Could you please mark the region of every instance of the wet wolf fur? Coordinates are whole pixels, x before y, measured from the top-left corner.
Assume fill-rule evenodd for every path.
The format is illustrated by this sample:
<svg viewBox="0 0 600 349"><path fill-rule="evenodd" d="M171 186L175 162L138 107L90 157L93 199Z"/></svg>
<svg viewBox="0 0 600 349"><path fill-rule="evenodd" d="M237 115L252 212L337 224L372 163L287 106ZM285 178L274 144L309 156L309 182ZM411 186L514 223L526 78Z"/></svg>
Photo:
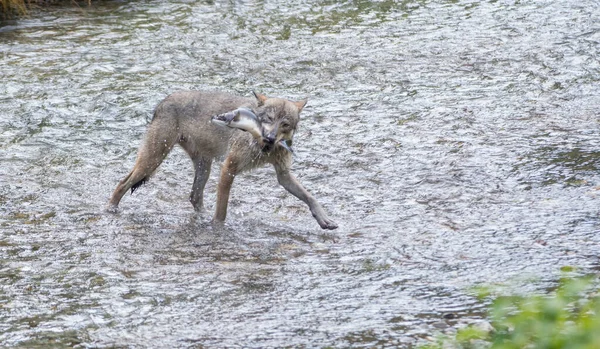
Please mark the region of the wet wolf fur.
<svg viewBox="0 0 600 349"><path fill-rule="evenodd" d="M131 189L132 193L151 176L174 146L178 143L192 159L195 170L195 175L190 200L195 210L200 211L203 207L203 192L210 172L213 159L226 156L222 166L218 188L216 209L213 220L219 222L225 221L231 186L236 175L267 163L273 165L276 171L278 182L289 192L307 204L312 214L323 229L337 229L337 224L329 218L319 203L298 181L290 172L292 154L277 143L283 139L291 142L299 120L299 114L305 105L307 100L294 102L278 98L269 98L261 94L255 94L255 98L246 98L218 92L184 91L174 93L162 101L157 107L144 140L138 151L137 159L133 169L117 186L109 202L109 211L116 212L119 203L124 194ZM240 107L249 108L256 114L263 124L265 131L262 139L255 139L248 132L215 125L210 122L211 116L235 110Z"/></svg>

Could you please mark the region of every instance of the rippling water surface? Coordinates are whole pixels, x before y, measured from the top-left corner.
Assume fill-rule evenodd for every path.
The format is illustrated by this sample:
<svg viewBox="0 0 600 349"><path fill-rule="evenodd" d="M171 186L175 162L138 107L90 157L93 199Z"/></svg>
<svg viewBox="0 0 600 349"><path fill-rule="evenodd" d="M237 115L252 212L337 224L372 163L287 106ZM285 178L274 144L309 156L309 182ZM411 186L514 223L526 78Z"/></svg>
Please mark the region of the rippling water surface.
<svg viewBox="0 0 600 349"><path fill-rule="evenodd" d="M579 266L584 273L599 269L600 245L600 21L600 4L592 1L276 1L139 1L99 2L84 8L52 8L0 25L0 342L5 346L108 347L409 347L435 332L481 319L484 305L471 296L468 288L481 284L511 283L523 291L544 288L556 279L561 266ZM263 168L235 179L227 224L219 229L209 223L214 208L217 164L206 189L207 215L195 215L188 201L193 175L191 161L177 148L144 187L123 199L117 216L103 212L110 193L133 165L137 148L157 102L179 89L217 89L248 95L254 90L291 99L310 98L296 136L294 172L341 226L332 233L321 231L305 206L278 186L273 169Z"/></svg>

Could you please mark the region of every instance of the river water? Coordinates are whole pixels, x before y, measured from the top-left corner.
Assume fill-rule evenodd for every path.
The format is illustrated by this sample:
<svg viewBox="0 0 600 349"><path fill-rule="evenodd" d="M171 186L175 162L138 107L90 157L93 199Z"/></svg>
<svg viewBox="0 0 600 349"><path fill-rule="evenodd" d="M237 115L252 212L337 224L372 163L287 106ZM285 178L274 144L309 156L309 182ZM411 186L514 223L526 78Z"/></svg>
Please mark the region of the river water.
<svg viewBox="0 0 600 349"><path fill-rule="evenodd" d="M19 20L3 20L0 32L0 343L5 346L36 347L152 348L281 347L411 347L438 332L481 320L485 305L473 297L472 287L479 285L510 285L520 292L545 289L559 276L561 267L576 266L582 274L600 270L600 6L597 1L283 1L113 1L93 2L91 7L51 7ZM206 192L207 215L195 215L188 200L193 178L192 163L177 147L145 186L122 200L119 215L103 211L113 189L132 167L138 146L157 103L172 92L184 89L222 90L249 96L252 90L292 99L310 98L295 137L294 173L341 226L333 232L322 232L304 204L278 186L273 169L264 167L235 179L228 219L223 229L210 225L219 165L215 165Z"/></svg>

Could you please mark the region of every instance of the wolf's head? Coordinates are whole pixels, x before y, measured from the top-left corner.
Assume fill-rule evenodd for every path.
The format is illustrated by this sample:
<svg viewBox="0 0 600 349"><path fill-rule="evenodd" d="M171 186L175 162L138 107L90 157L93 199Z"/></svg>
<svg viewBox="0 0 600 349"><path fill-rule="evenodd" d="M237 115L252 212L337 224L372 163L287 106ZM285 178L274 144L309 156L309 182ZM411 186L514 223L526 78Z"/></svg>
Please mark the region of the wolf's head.
<svg viewBox="0 0 600 349"><path fill-rule="evenodd" d="M270 98L262 94L254 92L257 102L257 107L252 110L261 122L263 126L263 140L265 145L263 149L267 151L273 149L274 145L282 141L287 141L290 145L299 120L299 115L306 104L307 99L295 102L279 98Z"/></svg>

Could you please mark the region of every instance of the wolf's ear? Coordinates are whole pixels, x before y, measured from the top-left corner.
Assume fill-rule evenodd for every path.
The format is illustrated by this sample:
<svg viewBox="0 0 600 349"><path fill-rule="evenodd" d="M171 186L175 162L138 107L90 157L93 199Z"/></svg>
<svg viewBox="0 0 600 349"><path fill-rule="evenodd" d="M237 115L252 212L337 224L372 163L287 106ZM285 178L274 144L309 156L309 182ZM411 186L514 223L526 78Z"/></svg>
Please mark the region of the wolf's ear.
<svg viewBox="0 0 600 349"><path fill-rule="evenodd" d="M258 105L260 106L269 98L265 95L261 94L254 91L252 91L258 102Z"/></svg>
<svg viewBox="0 0 600 349"><path fill-rule="evenodd" d="M293 102L296 106L298 108L298 112L301 112L305 105L307 104L308 100L309 99L305 99L300 101L294 102Z"/></svg>

